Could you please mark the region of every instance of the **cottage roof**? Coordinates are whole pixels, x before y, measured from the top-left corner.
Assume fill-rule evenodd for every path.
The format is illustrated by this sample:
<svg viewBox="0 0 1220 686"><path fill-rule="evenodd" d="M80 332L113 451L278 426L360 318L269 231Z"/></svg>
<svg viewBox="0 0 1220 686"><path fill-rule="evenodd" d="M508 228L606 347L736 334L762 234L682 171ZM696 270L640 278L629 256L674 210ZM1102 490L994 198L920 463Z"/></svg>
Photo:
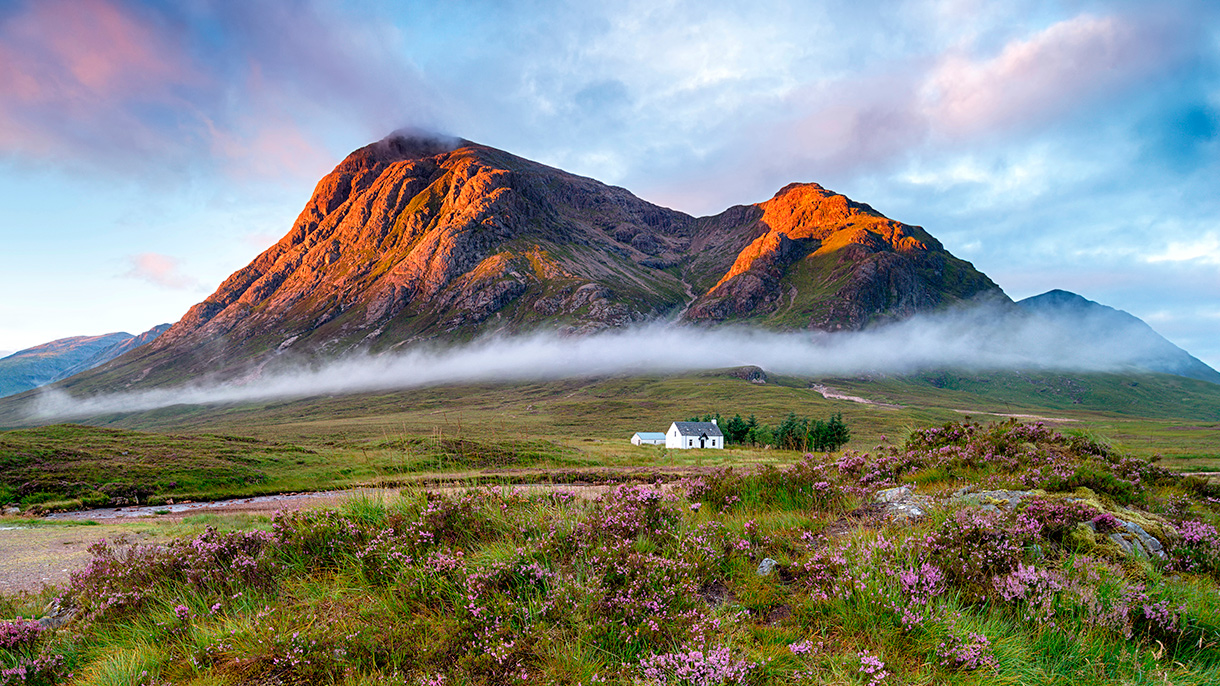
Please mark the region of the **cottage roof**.
<svg viewBox="0 0 1220 686"><path fill-rule="evenodd" d="M715 423L709 422L698 422L681 421L672 423L678 430L680 435L687 436L697 437L701 435L714 436L724 436L720 429Z"/></svg>
<svg viewBox="0 0 1220 686"><path fill-rule="evenodd" d="M634 435L638 436L642 439L649 440L663 440L666 438L666 434L662 432L636 432Z"/></svg>

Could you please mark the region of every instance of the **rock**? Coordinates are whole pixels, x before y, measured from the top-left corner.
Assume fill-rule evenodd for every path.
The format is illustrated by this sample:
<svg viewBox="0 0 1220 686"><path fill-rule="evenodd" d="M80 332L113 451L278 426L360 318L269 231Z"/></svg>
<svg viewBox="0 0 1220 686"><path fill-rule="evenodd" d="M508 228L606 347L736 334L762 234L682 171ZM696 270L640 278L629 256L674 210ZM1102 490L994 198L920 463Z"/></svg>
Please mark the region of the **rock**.
<svg viewBox="0 0 1220 686"><path fill-rule="evenodd" d="M64 625L72 619L76 614L76 608L72 607L64 607L58 598L54 598L47 606L44 611L44 616L36 621L45 629L54 629Z"/></svg>
<svg viewBox="0 0 1220 686"><path fill-rule="evenodd" d="M916 520L925 516L928 508L932 505L933 501L929 496L915 494L910 486L902 486L879 491L875 497L875 502L882 505L882 513L895 520Z"/></svg>
<svg viewBox="0 0 1220 686"><path fill-rule="evenodd" d="M910 498L913 493L912 489L908 486L902 486L884 490L877 493L876 500L882 503L896 503Z"/></svg>
<svg viewBox="0 0 1220 686"><path fill-rule="evenodd" d="M770 558L764 558L760 563L757 569L758 576L765 577L770 575L775 570L778 565L777 561Z"/></svg>
<svg viewBox="0 0 1220 686"><path fill-rule="evenodd" d="M1163 545L1138 524L1129 521L1119 520L1119 524L1125 531L1109 533L1108 538L1122 548L1125 554L1130 555L1134 553L1150 559L1154 557L1161 559L1166 557Z"/></svg>
<svg viewBox="0 0 1220 686"><path fill-rule="evenodd" d="M1025 499L1039 494L1038 491L995 490L974 492L972 487L965 487L955 492L950 498L950 502L954 504L972 504L981 505L986 509L994 511L1002 507L1011 509Z"/></svg>
<svg viewBox="0 0 1220 686"><path fill-rule="evenodd" d="M755 366L744 366L730 370L729 376L758 384L765 384L768 378L766 373L762 368Z"/></svg>

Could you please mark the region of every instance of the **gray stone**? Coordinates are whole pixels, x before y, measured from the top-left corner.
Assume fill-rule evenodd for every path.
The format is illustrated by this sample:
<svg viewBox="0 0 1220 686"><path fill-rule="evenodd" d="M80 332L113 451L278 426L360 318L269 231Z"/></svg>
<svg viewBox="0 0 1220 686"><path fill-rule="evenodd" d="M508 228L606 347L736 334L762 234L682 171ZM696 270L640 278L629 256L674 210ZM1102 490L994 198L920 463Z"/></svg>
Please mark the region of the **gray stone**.
<svg viewBox="0 0 1220 686"><path fill-rule="evenodd" d="M1130 556L1133 551L1133 543L1121 534L1119 533L1112 533L1107 537L1120 547L1124 555Z"/></svg>
<svg viewBox="0 0 1220 686"><path fill-rule="evenodd" d="M764 577L770 575L778 565L776 561L768 557L763 559L760 563L757 569L757 574Z"/></svg>
<svg viewBox="0 0 1220 686"><path fill-rule="evenodd" d="M884 503L896 503L901 502L910 498L913 492L909 486L902 486L883 490L878 492L876 496L876 501Z"/></svg>
<svg viewBox="0 0 1220 686"><path fill-rule="evenodd" d="M957 503L976 504L984 505L985 509L998 510L997 504L1010 508L1014 507L1026 498L1036 495L1035 491L996 490L974 492L970 486L958 490L951 497L951 502Z"/></svg>
<svg viewBox="0 0 1220 686"><path fill-rule="evenodd" d="M910 486L902 486L879 491L875 497L875 502L883 504L882 512L895 520L916 520L925 516L927 509L932 505L932 499L928 496L915 494Z"/></svg>
<svg viewBox="0 0 1220 686"><path fill-rule="evenodd" d="M914 502L902 502L890 504L886 511L897 519L917 519L922 518L925 514L925 510Z"/></svg>
<svg viewBox="0 0 1220 686"><path fill-rule="evenodd" d="M45 629L54 629L64 625L72 619L76 613L75 607L65 607L61 605L58 599L53 599L44 610L44 616L36 621Z"/></svg>
<svg viewBox="0 0 1220 686"><path fill-rule="evenodd" d="M1124 528L1126 532L1117 532L1110 534L1110 539L1122 546L1127 553L1134 551L1145 557L1151 558L1156 557L1162 559L1166 557L1162 544L1139 525L1129 521L1118 520L1120 525ZM1130 541L1127 545L1119 541L1124 540Z"/></svg>

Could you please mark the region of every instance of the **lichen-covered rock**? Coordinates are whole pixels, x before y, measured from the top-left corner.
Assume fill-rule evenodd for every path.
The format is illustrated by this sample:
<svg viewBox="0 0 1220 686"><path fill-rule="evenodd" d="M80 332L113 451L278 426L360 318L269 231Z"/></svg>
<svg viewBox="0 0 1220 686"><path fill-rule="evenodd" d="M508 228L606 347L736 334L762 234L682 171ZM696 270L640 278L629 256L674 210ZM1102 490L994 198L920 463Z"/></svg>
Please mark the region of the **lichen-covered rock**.
<svg viewBox="0 0 1220 686"><path fill-rule="evenodd" d="M994 511L1004 508L1012 509L1024 500L1037 495L1044 495L1042 491L998 490L976 491L971 487L965 487L953 493L950 499L951 504L981 505L986 510Z"/></svg>
<svg viewBox="0 0 1220 686"><path fill-rule="evenodd" d="M880 491L875 495L875 502L883 505L882 513L896 520L915 520L923 518L933 503L933 499L929 496L916 494L909 486L901 486Z"/></svg>
<svg viewBox="0 0 1220 686"><path fill-rule="evenodd" d="M1133 522L1119 520L1119 524L1124 530L1110 533L1106 536L1122 549L1125 554L1137 554L1143 557L1164 559L1166 557L1163 545L1139 525Z"/></svg>

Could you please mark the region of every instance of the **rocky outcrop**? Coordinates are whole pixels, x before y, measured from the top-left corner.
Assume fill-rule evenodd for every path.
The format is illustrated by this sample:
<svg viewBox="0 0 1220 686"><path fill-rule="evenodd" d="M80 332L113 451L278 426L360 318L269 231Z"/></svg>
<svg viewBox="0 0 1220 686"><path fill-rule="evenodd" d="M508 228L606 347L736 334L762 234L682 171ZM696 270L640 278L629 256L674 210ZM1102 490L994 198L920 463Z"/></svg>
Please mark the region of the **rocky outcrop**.
<svg viewBox="0 0 1220 686"><path fill-rule="evenodd" d="M1071 537L1072 544L1078 548L1131 559L1165 559L1165 547L1176 537L1176 529L1167 520L1154 514L1121 507L1109 507L1087 489L1079 489L1076 495L1060 495L1053 498L1066 503L1084 503L1113 518L1111 529L1102 531L1094 521L1080 522ZM1047 497L1046 493L1039 491L1007 490L991 490L977 491L972 487L965 487L955 492L949 499L950 504L979 506L989 510L1010 510L1018 507L1022 502L1035 497Z"/></svg>
<svg viewBox="0 0 1220 686"><path fill-rule="evenodd" d="M930 496L915 493L910 486L900 486L880 491L875 495L875 502L882 506L882 513L891 518L899 521L918 520L923 518L934 503Z"/></svg>

